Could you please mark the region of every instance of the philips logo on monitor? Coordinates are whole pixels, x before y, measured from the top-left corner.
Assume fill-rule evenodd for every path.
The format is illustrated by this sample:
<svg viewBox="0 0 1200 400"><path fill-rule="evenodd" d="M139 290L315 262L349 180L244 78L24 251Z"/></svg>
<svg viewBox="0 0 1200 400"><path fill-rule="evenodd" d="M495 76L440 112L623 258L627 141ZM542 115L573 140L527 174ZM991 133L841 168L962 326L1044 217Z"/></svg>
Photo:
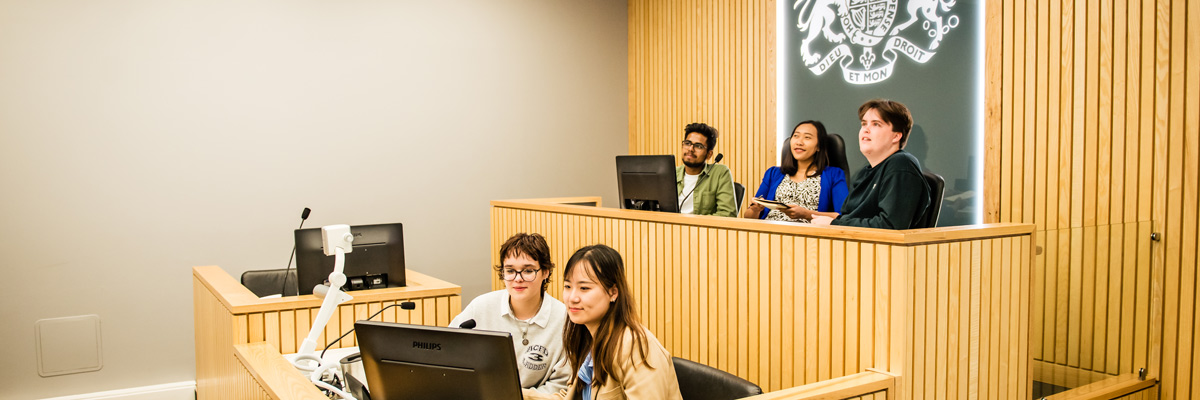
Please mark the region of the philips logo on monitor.
<svg viewBox="0 0 1200 400"><path fill-rule="evenodd" d="M427 342L423 342L413 341L413 348L426 350L441 351L442 349L440 343Z"/></svg>
<svg viewBox="0 0 1200 400"><path fill-rule="evenodd" d="M958 15L948 15L956 0L907 0L904 9L908 19L893 28L893 24L900 9L900 0L796 0L793 6L799 31L805 34L799 47L799 54L805 66L817 76L836 66L840 66L846 83L863 85L881 82L891 77L895 62L901 54L918 63L926 63L933 57L943 37L959 24ZM824 43L815 43L829 50L824 56L818 51L813 51L812 46L819 36L824 36ZM882 41L885 45L878 55L884 60L878 60L873 48ZM920 29L905 30L920 21ZM925 48L917 43L927 43ZM839 27L842 32L834 32ZM837 43L831 50L827 48Z"/></svg>

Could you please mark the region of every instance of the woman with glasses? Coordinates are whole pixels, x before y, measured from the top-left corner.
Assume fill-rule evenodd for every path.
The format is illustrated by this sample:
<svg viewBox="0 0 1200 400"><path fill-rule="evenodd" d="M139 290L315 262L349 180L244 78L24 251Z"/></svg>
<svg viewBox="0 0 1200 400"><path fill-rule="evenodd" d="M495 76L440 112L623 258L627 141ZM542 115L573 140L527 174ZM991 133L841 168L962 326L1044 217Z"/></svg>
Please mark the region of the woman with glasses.
<svg viewBox="0 0 1200 400"><path fill-rule="evenodd" d="M809 120L797 124L791 136L783 145L780 151L780 166L770 168L766 172L754 198L777 202L774 209L769 210L760 203L753 200L742 213L742 217L781 221L808 223L816 216L837 217L848 194L845 171L831 165L827 149L832 147L830 138L822 122Z"/></svg>
<svg viewBox="0 0 1200 400"><path fill-rule="evenodd" d="M467 320L476 320L476 329L509 332L512 336L522 387L545 393L554 393L564 389L573 372L567 362L562 340L567 311L562 302L544 294L554 268L547 243L542 235L519 233L509 238L501 247L499 254L502 264L496 267L497 277L503 281L505 289L484 294L471 301L451 323L450 327L457 327Z"/></svg>
<svg viewBox="0 0 1200 400"><path fill-rule="evenodd" d="M616 399L679 400L681 395L671 356L656 338L640 322L627 280L622 258L616 250L604 245L593 245L582 248L575 252L565 266L562 297L568 308L569 320L562 335L570 365L577 371L568 389L550 396L528 390L524 392L526 399Z"/></svg>

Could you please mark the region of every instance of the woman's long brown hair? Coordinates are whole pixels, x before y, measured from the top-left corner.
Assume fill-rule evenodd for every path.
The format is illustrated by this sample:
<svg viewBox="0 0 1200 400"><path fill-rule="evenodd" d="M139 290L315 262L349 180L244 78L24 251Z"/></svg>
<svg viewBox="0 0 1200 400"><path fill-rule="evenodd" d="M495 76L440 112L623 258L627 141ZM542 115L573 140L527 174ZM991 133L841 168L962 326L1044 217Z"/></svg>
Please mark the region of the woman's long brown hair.
<svg viewBox="0 0 1200 400"><path fill-rule="evenodd" d="M578 267L586 268L589 277L596 281L608 294L614 287L619 295L601 319L594 339L585 325L576 324L568 320L565 327L563 341L567 357L576 372L580 369L589 352L592 352L594 368L592 384L597 387L602 386L615 370L615 358L620 348L624 333L627 329L632 333L636 349L642 353L641 359L645 364L645 355L648 351L648 343L646 333L638 318L632 294L627 283L624 265L621 256L616 250L601 244L596 244L579 249L572 255L563 272L564 278L571 275L572 270Z"/></svg>

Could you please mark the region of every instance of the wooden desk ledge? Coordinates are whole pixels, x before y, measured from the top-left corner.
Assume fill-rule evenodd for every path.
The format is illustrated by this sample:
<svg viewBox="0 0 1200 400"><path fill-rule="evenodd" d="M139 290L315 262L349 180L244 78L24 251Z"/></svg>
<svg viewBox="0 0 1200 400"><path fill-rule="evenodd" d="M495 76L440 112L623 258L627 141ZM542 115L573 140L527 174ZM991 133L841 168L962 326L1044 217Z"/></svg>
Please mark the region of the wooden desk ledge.
<svg viewBox="0 0 1200 400"><path fill-rule="evenodd" d="M1151 377L1141 381L1135 373L1128 373L1104 380L1043 398L1049 400L1083 400L1106 399L1114 399L1150 388L1157 383L1157 379Z"/></svg>
<svg viewBox="0 0 1200 400"><path fill-rule="evenodd" d="M193 266L193 276L195 280L206 286L229 311L236 314L279 310L282 305L288 308L316 308L321 306L323 300L313 295L294 296L266 299L261 299L244 286L236 279L217 266ZM356 303L392 300L403 300L427 297L457 295L461 294L461 287L439 279L411 270L406 270L407 287L389 288L356 291L351 293Z"/></svg>
<svg viewBox="0 0 1200 400"><path fill-rule="evenodd" d="M838 226L818 226L777 221L684 214L572 205L571 203L585 202L596 197L496 200L491 201L493 212L497 209L509 209L634 221L747 231L773 233L886 244L913 245L1026 235L1034 231L1034 224L1003 223L970 225L922 229L894 230Z"/></svg>
<svg viewBox="0 0 1200 400"><path fill-rule="evenodd" d="M266 342L253 342L255 343L239 344L234 346L234 351L238 359L259 384L262 389L273 399L323 400L327 400L317 388L294 368L276 349Z"/></svg>
<svg viewBox="0 0 1200 400"><path fill-rule="evenodd" d="M888 399L894 398L895 382L897 377L887 373L870 370L860 373L780 390L755 396L744 398L744 400L819 400L846 399L886 390Z"/></svg>
<svg viewBox="0 0 1200 400"><path fill-rule="evenodd" d="M602 198L599 196L582 196L580 197L568 197L548 198L503 200L500 201L519 202L542 203L568 205L576 205L588 203L596 204L593 206L583 206L586 207L602 207Z"/></svg>

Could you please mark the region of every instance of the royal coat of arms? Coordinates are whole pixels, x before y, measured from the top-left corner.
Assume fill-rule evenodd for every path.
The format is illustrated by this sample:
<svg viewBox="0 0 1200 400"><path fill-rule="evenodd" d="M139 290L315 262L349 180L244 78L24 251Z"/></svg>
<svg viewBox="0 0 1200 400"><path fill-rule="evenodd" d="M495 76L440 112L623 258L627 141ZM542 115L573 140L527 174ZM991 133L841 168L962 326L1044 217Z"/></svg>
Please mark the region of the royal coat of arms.
<svg viewBox="0 0 1200 400"><path fill-rule="evenodd" d="M803 37L799 49L803 64L816 75L821 75L836 65L841 67L845 81L854 84L870 84L884 81L892 75L895 60L901 54L919 63L929 62L945 35L958 26L959 18L950 14L955 0L909 0L904 8L900 8L900 0L796 0L792 8L798 11L797 26ZM883 47L879 53L883 60L882 65L876 66L875 46L882 43ZM893 27L897 15L902 9L907 19ZM824 54L813 48L834 46ZM920 21L920 30L908 29ZM816 43L822 36L826 43Z"/></svg>

